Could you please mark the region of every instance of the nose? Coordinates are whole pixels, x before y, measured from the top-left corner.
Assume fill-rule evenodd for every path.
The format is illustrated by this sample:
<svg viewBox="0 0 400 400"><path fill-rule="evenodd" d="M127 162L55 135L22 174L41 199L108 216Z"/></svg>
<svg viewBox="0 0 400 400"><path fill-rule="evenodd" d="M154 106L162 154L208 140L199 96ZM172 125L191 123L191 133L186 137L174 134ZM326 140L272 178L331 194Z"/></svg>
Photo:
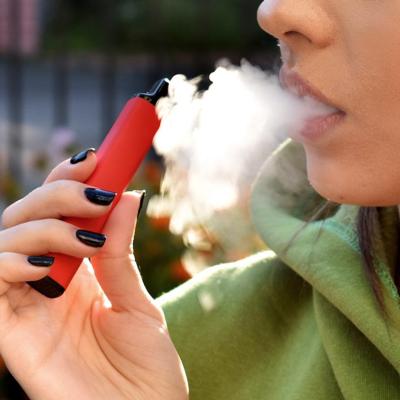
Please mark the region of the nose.
<svg viewBox="0 0 400 400"><path fill-rule="evenodd" d="M332 17L329 13L323 6L326 2L319 0L264 0L259 7L257 15L258 22L261 28L266 32L277 38L280 42L287 46L294 52L302 46L309 45L320 48L323 48L331 44L334 38L334 26Z"/></svg>

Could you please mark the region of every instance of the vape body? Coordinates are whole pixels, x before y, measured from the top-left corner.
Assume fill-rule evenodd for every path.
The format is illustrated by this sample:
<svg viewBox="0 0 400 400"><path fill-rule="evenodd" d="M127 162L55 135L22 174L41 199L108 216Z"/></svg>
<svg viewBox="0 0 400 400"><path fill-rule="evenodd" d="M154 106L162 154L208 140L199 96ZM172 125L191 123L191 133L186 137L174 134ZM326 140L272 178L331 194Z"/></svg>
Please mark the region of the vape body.
<svg viewBox="0 0 400 400"><path fill-rule="evenodd" d="M168 95L168 87L169 83L166 78L157 83L149 93L139 94L128 101L108 134L96 153L97 157L97 165L95 171L85 183L93 187L115 192L117 195L109 212L102 217L86 219L80 218L64 218L63 220L76 226L77 228L95 232L101 232L112 210L131 181L135 173L151 147L154 136L159 129L160 123L155 110L155 103L162 97ZM55 257L49 275L38 281L27 282L29 285L44 295L51 298L58 297L63 294L82 262L82 259L62 254L48 254Z"/></svg>

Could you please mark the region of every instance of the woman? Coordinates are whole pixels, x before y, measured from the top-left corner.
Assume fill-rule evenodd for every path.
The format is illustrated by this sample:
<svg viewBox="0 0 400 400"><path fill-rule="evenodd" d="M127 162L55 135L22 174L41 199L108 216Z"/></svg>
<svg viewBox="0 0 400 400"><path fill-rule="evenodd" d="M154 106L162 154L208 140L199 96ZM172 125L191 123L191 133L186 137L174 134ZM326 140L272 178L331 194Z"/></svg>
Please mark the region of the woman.
<svg viewBox="0 0 400 400"><path fill-rule="evenodd" d="M96 154L92 151L84 152L56 167L43 185L5 211L2 220L4 229L0 233L0 350L10 370L32 399L187 399L190 386L190 399L352 399L400 399L400 316L398 291L394 282L399 220L396 205L400 203L399 133L400 79L399 73L400 3L395 1L310 0L306 1L268 0L261 4L258 15L260 26L279 40L283 59L282 83L292 90L296 85L338 109L329 125L312 124L293 142L286 143L268 162L255 185L252 201L253 218L261 235L274 252L261 253L231 265L211 268L157 301L151 299L143 286L132 255L131 241L136 221L131 218L139 209L141 193L125 193L109 219L104 231L107 238L93 234L93 243L80 241L75 228L57 219L61 216L101 216L110 206L97 204L99 196L112 202L113 193L86 192L84 183L96 166ZM91 258L95 276L88 261L83 264L68 291L59 300L47 300L23 283L48 275L50 260L37 257L50 251ZM315 220L304 227L304 222L321 199L317 193L342 205L323 220ZM364 216L372 209L376 228L373 238ZM300 170L295 186L286 187L286 178ZM360 215L361 246L360 252L355 224ZM270 172L283 167L284 179ZM102 300L101 289L112 303L111 308ZM361 210L359 206L381 206ZM369 275L362 270L365 262Z"/></svg>

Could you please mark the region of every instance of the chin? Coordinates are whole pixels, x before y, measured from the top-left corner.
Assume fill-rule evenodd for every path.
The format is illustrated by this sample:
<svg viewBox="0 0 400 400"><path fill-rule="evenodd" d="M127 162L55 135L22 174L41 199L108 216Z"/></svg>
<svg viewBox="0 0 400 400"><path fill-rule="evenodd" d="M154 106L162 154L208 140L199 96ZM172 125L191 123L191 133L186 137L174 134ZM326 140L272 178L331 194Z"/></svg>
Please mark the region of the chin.
<svg viewBox="0 0 400 400"><path fill-rule="evenodd" d="M313 188L319 195L328 200L340 204L356 205L367 207L384 207L400 205L400 192L394 182L400 182L400 171L393 170L391 174L377 174L373 169L368 171L364 167L354 163L354 160L339 160L330 154L326 154L322 155L306 148L307 172L308 181Z"/></svg>
<svg viewBox="0 0 400 400"><path fill-rule="evenodd" d="M322 197L330 201L341 204L357 204L353 202L355 197L337 190L339 189L333 185L321 184L320 185L320 181L316 181L309 177L310 184L317 193Z"/></svg>
<svg viewBox="0 0 400 400"><path fill-rule="evenodd" d="M328 200L339 204L356 205L366 207L383 207L394 206L400 204L399 193L388 194L387 192L383 197L382 194L384 192L379 192L375 186L371 184L365 191L361 190L360 186L351 182L356 182L343 180L339 183L337 179L321 179L321 177L317 178L309 175L309 180L310 184L319 195ZM372 192L367 189L373 188Z"/></svg>
<svg viewBox="0 0 400 400"><path fill-rule="evenodd" d="M318 194L324 198L330 201L341 204L358 204L359 197L349 189L348 183L343 179L342 174L338 173L338 169L333 167L334 164L327 162L327 158L315 157L313 153L307 151L306 148L307 170L307 175L309 183ZM353 191L356 186L353 183Z"/></svg>

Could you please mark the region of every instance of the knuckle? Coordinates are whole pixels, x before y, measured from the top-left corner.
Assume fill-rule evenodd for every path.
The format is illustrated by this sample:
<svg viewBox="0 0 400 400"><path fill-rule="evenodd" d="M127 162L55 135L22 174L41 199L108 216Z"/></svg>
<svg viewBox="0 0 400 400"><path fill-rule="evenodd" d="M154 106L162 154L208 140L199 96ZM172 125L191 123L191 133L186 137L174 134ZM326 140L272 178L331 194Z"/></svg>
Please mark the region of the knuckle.
<svg viewBox="0 0 400 400"><path fill-rule="evenodd" d="M80 182L69 180L60 180L50 184L51 190L55 193L52 200L53 207L57 207L58 214L65 215L87 217L94 217L102 215L108 210L106 208L99 207L92 203L84 194L85 189L90 187Z"/></svg>
<svg viewBox="0 0 400 400"><path fill-rule="evenodd" d="M44 220L42 226L42 238L48 251L65 252L68 254L83 257L90 257L96 254L102 248L97 248L86 245L79 240L76 236L77 227L67 222L55 219Z"/></svg>
<svg viewBox="0 0 400 400"><path fill-rule="evenodd" d="M56 201L61 202L59 201L64 202L68 196L66 195L71 191L71 187L72 187L74 183L73 181L63 180L57 180L47 185L47 189L51 192L52 196Z"/></svg>
<svg viewBox="0 0 400 400"><path fill-rule="evenodd" d="M1 226L6 229L9 228L13 227L15 224L15 220L14 216L15 214L14 209L17 204L21 204L21 200L19 200L14 203L8 206L2 213L0 223L1 221Z"/></svg>
<svg viewBox="0 0 400 400"><path fill-rule="evenodd" d="M47 197L48 209L50 211L50 215L54 216L69 215L71 208L75 208L80 205L76 198L76 187L75 189L76 182L71 181L67 180L58 180L46 185L45 189L48 191Z"/></svg>
<svg viewBox="0 0 400 400"><path fill-rule="evenodd" d="M0 255L0 266L4 265L9 259L13 254L13 253L5 251L6 252L1 252Z"/></svg>
<svg viewBox="0 0 400 400"><path fill-rule="evenodd" d="M59 220L53 219L43 219L41 220L33 221L30 225L31 231L31 235L36 236L39 242L46 248L50 249L55 242L61 237L65 243L65 236L62 231L66 229L63 226L63 222Z"/></svg>
<svg viewBox="0 0 400 400"><path fill-rule="evenodd" d="M56 238L63 236L65 236L61 234L65 231L66 225L66 223L60 220L56 219L45 219L40 221L42 221L42 230L47 238L48 237L49 237L53 239Z"/></svg>
<svg viewBox="0 0 400 400"><path fill-rule="evenodd" d="M53 194L52 198L53 203L62 207L75 205L77 202L75 198L73 198L74 194L76 193L76 189L73 188L76 184L75 182L66 180L59 180L51 184Z"/></svg>
<svg viewBox="0 0 400 400"><path fill-rule="evenodd" d="M4 284L5 282L9 281L12 276L20 269L20 258L15 253L9 252L2 252L0 255L0 284ZM0 291L5 289L4 287L0 287Z"/></svg>
<svg viewBox="0 0 400 400"><path fill-rule="evenodd" d="M33 232L40 231L38 240L45 251L50 252L59 252L63 253L66 252L67 254L74 253L73 249L74 249L73 241L72 228L69 224L63 221L55 219L46 219L35 222L40 226L36 229L33 225Z"/></svg>
<svg viewBox="0 0 400 400"><path fill-rule="evenodd" d="M4 228L8 228L10 226L9 223L9 218L8 220L9 214L9 210L10 206L9 206L2 212L0 222L2 227Z"/></svg>

